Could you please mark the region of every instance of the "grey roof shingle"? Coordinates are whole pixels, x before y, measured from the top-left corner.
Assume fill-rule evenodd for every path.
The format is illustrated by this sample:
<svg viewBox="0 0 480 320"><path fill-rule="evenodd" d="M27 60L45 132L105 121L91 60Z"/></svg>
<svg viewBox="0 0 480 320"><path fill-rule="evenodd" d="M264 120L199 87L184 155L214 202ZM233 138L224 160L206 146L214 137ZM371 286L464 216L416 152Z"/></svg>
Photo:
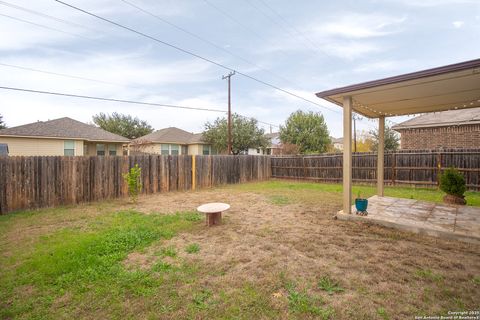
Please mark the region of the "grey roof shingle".
<svg viewBox="0 0 480 320"><path fill-rule="evenodd" d="M69 139L80 139L90 141L124 142L129 142L129 139L88 124L66 117L47 121L41 121L0 130L0 136L14 136L37 137L43 137Z"/></svg>
<svg viewBox="0 0 480 320"><path fill-rule="evenodd" d="M453 110L427 114L419 116L396 125L392 127L394 130L398 130L416 128L435 127L457 125L473 124L480 123L480 108L468 108L470 109L457 110Z"/></svg>
<svg viewBox="0 0 480 320"><path fill-rule="evenodd" d="M189 144L203 144L203 137L202 133L194 134L178 128L174 127L167 128L161 129L147 135L138 138L133 141L141 142L143 141L155 143L166 143Z"/></svg>

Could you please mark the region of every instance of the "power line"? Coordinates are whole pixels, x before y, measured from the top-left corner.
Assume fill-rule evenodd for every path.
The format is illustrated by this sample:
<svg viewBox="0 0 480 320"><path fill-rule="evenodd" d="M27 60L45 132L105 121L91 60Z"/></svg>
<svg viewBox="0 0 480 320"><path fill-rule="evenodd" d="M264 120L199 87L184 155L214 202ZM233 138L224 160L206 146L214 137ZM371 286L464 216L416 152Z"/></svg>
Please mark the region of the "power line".
<svg viewBox="0 0 480 320"><path fill-rule="evenodd" d="M79 79L81 80L107 84L126 88L130 88L141 89L141 88L134 87L100 80L84 77L73 75L63 73L59 73L43 70L20 66L2 63L0 61L0 65L19 69L23 70L36 72L63 77L65 77L75 79ZM257 122L268 125L276 127L279 125L275 125L267 122L261 121L257 120ZM240 115L242 117L246 118L250 118L252 117L248 117ZM28 91L33 93L35 91ZM204 110L203 108L199 108L199 109Z"/></svg>
<svg viewBox="0 0 480 320"><path fill-rule="evenodd" d="M256 37L262 41L263 41L267 42L271 40L266 38L267 37L262 36L256 31L247 26L224 10L215 5L209 1L207 0L203 0L206 4L214 9L222 15L226 17L243 28ZM285 56L287 56L285 52L282 50L279 51Z"/></svg>
<svg viewBox="0 0 480 320"><path fill-rule="evenodd" d="M4 66L23 70L41 73L52 75L69 78L82 80L111 85L115 86L136 88L135 87L123 85L122 84L105 81L79 76L66 74L64 73L60 73L49 71L32 68L9 64L4 63L0 62L0 66ZM141 88L137 88L135 89L139 89Z"/></svg>
<svg viewBox="0 0 480 320"><path fill-rule="evenodd" d="M282 21L289 27L294 30L297 35L303 38L309 42L307 43L310 43L312 47L316 49L315 52L318 52L325 55L327 54L320 49L309 37L305 35L301 32L293 25L286 19L281 15L265 1L263 0L259 0L263 5Z"/></svg>
<svg viewBox="0 0 480 320"><path fill-rule="evenodd" d="M167 46L210 63L219 67L233 72L234 71L239 74L245 77L269 87L273 88L277 90L322 108L329 110L333 112L342 113L336 110L335 110L303 97L299 95L254 77L247 74L234 69L223 64L202 56L191 51L182 48L178 46L154 37L142 32L121 24L85 10L80 8L64 2L60 0L54 0L59 3L86 14L106 22L114 25L118 27L129 31L151 40Z"/></svg>
<svg viewBox="0 0 480 320"><path fill-rule="evenodd" d="M0 86L0 89L17 91L49 95L70 97L87 99L105 101L124 103L142 105L154 106L161 107L182 109L215 112L226 113L226 111L218 109L208 108L190 107L177 105L167 104L153 103L137 101L120 99L98 97L66 93L29 89L12 87Z"/></svg>
<svg viewBox="0 0 480 320"><path fill-rule="evenodd" d="M141 7L126 0L119 0L142 12L164 23L201 41L222 51L251 65L266 72L275 77L287 82L292 83L287 79L246 59L239 55L201 36L188 30L169 21Z"/></svg>
<svg viewBox="0 0 480 320"><path fill-rule="evenodd" d="M0 4L4 5L5 6L19 10L45 18L49 19L66 24L73 26L82 28L98 32L98 31L89 27L79 24L66 20L52 16L46 14L30 9L17 5L13 4L3 1L0 0Z"/></svg>
<svg viewBox="0 0 480 320"><path fill-rule="evenodd" d="M46 29L66 34L72 36L79 37L88 40L93 40L78 34L72 33L55 28L47 26L33 22L19 18L4 14L1 14L0 12L0 16L6 17L11 19L14 20L32 25Z"/></svg>

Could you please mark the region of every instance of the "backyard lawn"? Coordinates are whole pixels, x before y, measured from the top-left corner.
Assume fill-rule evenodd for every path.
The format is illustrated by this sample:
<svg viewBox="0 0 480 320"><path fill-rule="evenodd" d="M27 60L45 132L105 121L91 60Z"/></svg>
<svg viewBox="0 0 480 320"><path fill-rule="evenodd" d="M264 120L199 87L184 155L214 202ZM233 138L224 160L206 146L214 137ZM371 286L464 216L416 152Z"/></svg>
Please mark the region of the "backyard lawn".
<svg viewBox="0 0 480 320"><path fill-rule="evenodd" d="M438 239L360 223L336 221L331 218L341 207L341 185L305 183L273 180L267 182L251 183L193 192L175 192L141 197L135 206L124 199L51 209L19 212L0 216L0 318L5 319L129 319L412 319L417 315L442 315L449 311L478 310L480 306L480 245ZM202 203L219 201L231 204L221 226L206 229L203 217L193 210ZM385 195L441 202L442 194L436 190L386 187ZM466 197L469 205L480 206L480 193L469 192ZM356 186L353 192L368 196L375 193L374 187Z"/></svg>

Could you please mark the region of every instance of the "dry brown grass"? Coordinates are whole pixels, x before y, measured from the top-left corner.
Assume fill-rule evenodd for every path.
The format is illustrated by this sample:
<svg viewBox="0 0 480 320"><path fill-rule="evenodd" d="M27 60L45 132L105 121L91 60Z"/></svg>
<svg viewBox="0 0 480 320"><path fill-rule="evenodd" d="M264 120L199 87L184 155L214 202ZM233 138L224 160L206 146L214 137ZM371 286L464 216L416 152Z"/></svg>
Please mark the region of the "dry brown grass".
<svg viewBox="0 0 480 320"><path fill-rule="evenodd" d="M103 211L134 209L149 214L154 212L167 213L195 209L198 205L208 202L227 202L232 208L223 215L223 224L217 227L207 228L202 224L165 242L159 242L141 252L131 253L123 264L129 269L147 270L153 265L162 249L174 248L177 258L163 257L164 261L173 265L179 261L201 267L195 283L178 281L174 289L180 299L191 299L192 288L214 288L213 296L220 301L217 291L231 297L248 286L254 286L256 291L265 301L265 306L257 314L267 318L272 316L263 315L268 308L275 309L275 317L290 318L288 294L285 283L291 280L297 284L297 288L323 300L322 306L334 309L334 319L410 319L419 314L433 315L449 311L478 309L480 298L480 246L401 232L377 226L333 220L333 215L341 207L341 195L337 193L319 192L307 189L264 189L232 186L218 189L193 192L178 192L141 197L135 206L123 200L59 209L57 214L43 218L38 214L34 218L16 220L16 232L6 235L5 248L18 242L34 242L43 234L66 227L83 228L91 217L101 215ZM151 309L154 302L131 297L124 305L129 314L141 314L142 310ZM337 282L345 291L329 294L317 287L318 280L325 276ZM173 319L187 316L187 310L179 308L163 317ZM191 254L185 251L190 244L199 244L200 252ZM315 317L306 313L296 315L300 318ZM220 303L216 308L225 307ZM55 219L63 219L61 224Z"/></svg>
<svg viewBox="0 0 480 320"><path fill-rule="evenodd" d="M181 234L162 245L175 246L181 258L201 265L213 272L205 274L204 282L216 288L228 289L241 287L245 282L254 283L273 295L271 299L274 305L287 294L283 290L278 291L279 275L284 275L312 293L321 295L328 306L333 307L337 319L365 319L389 317L393 319L409 318L421 314L438 314L449 310L474 309L479 307L480 287L474 280L480 273L480 246L444 240L397 231L377 226L333 220L332 215L341 208L340 194L330 193L317 194L310 190L261 190L257 192L248 192L232 187L221 189L196 192L163 194L142 199L136 209L145 212L172 212L180 210L192 210L202 203L219 201L229 203L231 208L224 216L224 224L218 227L200 228L193 232ZM326 294L317 288L316 283L322 275L338 281L345 291L331 295ZM198 243L201 249L200 254L188 254L182 249L192 243Z"/></svg>

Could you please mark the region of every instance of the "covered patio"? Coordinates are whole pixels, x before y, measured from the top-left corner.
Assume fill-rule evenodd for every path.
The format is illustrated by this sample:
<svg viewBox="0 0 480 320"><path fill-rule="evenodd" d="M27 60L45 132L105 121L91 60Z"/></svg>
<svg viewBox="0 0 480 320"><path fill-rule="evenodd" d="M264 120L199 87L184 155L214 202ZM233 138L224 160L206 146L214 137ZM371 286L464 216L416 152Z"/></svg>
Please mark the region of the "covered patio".
<svg viewBox="0 0 480 320"><path fill-rule="evenodd" d="M405 229L419 221L426 215L425 211L419 210L414 210L414 204L399 205L402 201L384 197L384 141L385 119L394 116L409 115L460 109L480 107L480 59L469 61L377 80L319 92L316 96L343 107L343 210L336 215L341 219L362 220L384 224L391 221L392 216L403 217L394 223L387 223L388 226ZM379 140L377 158L377 196L369 198L369 216L363 217L352 215L353 208L352 203L352 115L353 111L368 118L378 118ZM440 236L453 235L459 210L452 207L456 212L452 227L444 232L434 232L442 223L425 223L422 228L409 228L410 231L418 232L422 231L430 234ZM480 241L480 208L467 208L469 212L469 221L477 226L464 232Z"/></svg>

